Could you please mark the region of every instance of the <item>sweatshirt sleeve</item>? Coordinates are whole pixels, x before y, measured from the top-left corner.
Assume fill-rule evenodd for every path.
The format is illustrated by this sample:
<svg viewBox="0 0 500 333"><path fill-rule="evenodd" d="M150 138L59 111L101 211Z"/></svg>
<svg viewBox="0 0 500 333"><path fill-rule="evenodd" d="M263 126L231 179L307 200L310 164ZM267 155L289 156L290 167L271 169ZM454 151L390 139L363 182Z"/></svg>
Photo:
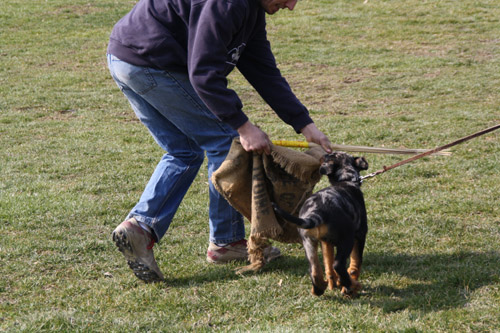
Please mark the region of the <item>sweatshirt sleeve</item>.
<svg viewBox="0 0 500 333"><path fill-rule="evenodd" d="M188 40L188 52L187 63L190 80L197 93L211 111L222 121L229 124L233 129L237 129L249 119L242 111L242 102L234 91L228 88L227 74L234 67L227 64L228 48L235 34L240 30L245 18L245 7L230 1L205 1L192 5L190 25Z"/></svg>
<svg viewBox="0 0 500 333"><path fill-rule="evenodd" d="M257 25L257 29L252 39L250 40L237 65L238 69L242 74L283 121L292 126L297 133L307 125L313 122L306 107L301 103L292 91L288 83L277 67L265 29L265 16L262 12Z"/></svg>

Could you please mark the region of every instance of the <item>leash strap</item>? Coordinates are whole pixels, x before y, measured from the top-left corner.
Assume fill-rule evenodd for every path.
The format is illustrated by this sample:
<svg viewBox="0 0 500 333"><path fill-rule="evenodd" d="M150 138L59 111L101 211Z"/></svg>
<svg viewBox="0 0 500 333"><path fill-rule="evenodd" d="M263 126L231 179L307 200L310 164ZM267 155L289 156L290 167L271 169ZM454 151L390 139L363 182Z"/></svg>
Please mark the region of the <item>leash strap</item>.
<svg viewBox="0 0 500 333"><path fill-rule="evenodd" d="M457 140L445 145L436 148L414 156L387 167L386 165L382 169L361 177L362 181L366 179L374 177L389 170L390 170L408 163L443 150L454 146L483 135L498 129L500 128L500 124L491 127L475 133Z"/></svg>

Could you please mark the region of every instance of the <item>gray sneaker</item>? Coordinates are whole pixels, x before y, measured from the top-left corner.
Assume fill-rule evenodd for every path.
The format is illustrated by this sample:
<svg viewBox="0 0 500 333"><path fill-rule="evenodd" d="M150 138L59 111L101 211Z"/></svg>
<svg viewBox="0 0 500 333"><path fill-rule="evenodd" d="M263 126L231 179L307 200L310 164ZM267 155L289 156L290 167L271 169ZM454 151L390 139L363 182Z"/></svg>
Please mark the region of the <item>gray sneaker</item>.
<svg viewBox="0 0 500 333"><path fill-rule="evenodd" d="M113 232L112 238L119 250L125 257L129 266L137 277L147 283L163 281L164 277L157 264L152 249L155 242L153 236L141 227L135 218L131 218L121 223Z"/></svg>
<svg viewBox="0 0 500 333"><path fill-rule="evenodd" d="M244 261L248 260L247 243L246 239L242 239L242 240L231 243L224 246L219 246L211 242L207 250L207 261L211 263L220 264L227 263L233 261Z"/></svg>

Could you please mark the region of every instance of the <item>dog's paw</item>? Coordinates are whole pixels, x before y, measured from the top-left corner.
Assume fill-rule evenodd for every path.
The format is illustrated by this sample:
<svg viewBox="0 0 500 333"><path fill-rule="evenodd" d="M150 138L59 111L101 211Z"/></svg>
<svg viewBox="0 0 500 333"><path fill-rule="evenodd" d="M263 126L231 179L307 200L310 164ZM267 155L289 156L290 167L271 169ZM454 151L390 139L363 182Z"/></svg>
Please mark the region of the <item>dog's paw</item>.
<svg viewBox="0 0 500 333"><path fill-rule="evenodd" d="M358 295L357 291L350 288L342 287L342 289L341 293L343 297L349 299L353 299L357 297Z"/></svg>
<svg viewBox="0 0 500 333"><path fill-rule="evenodd" d="M329 290L333 290L341 287L339 277L335 275L336 276L330 277L328 279L328 286Z"/></svg>
<svg viewBox="0 0 500 333"><path fill-rule="evenodd" d="M336 282L331 279L329 279L328 282L328 289L331 290L335 289L337 287Z"/></svg>
<svg viewBox="0 0 500 333"><path fill-rule="evenodd" d="M323 295L327 287L327 281L325 281L321 279L316 279L312 284L313 286L311 290L311 294L316 295L314 296L319 296Z"/></svg>
<svg viewBox="0 0 500 333"><path fill-rule="evenodd" d="M358 296L358 292L362 289L362 284L356 281L352 281L351 285L349 288L343 287L342 288L341 292L343 297L348 298L350 299L355 298Z"/></svg>
<svg viewBox="0 0 500 333"><path fill-rule="evenodd" d="M348 271L349 275L350 275L351 279L357 281L359 278L360 274L359 270L355 269L352 269Z"/></svg>
<svg viewBox="0 0 500 333"><path fill-rule="evenodd" d="M323 288L323 289L317 286L312 285L314 286L311 289L311 294L315 296L320 296L324 294L325 288Z"/></svg>
<svg viewBox="0 0 500 333"><path fill-rule="evenodd" d="M352 281L351 288L353 290L357 292L361 290L362 288L362 284L357 281Z"/></svg>

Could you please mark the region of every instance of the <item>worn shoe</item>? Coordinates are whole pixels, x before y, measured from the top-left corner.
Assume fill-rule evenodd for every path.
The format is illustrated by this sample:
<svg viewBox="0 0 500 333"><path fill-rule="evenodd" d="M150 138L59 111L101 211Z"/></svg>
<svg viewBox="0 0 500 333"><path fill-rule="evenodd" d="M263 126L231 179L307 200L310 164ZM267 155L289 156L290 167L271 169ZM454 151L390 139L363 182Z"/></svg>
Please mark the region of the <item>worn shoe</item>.
<svg viewBox="0 0 500 333"><path fill-rule="evenodd" d="M164 277L157 264L152 249L155 242L153 236L141 227L135 218L130 218L119 225L112 233L112 238L119 250L125 257L129 266L137 277L147 283L154 282L158 282L164 280Z"/></svg>
<svg viewBox="0 0 500 333"><path fill-rule="evenodd" d="M207 261L211 263L220 264L227 263L233 261L248 261L247 241L243 238L242 240L228 244L224 246L219 246L211 242L208 248L207 253ZM267 262L281 256L281 253L279 249L275 247L270 246L264 249L264 255Z"/></svg>

